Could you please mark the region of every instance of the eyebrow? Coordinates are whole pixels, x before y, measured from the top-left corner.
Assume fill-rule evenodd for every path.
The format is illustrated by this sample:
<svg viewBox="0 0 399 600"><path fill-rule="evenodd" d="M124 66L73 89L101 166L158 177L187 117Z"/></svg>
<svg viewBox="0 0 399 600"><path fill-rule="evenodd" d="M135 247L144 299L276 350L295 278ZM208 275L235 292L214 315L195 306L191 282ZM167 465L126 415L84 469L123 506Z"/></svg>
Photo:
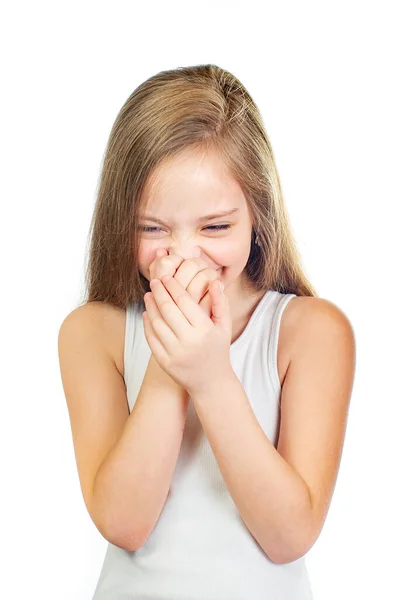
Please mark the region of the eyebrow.
<svg viewBox="0 0 399 600"><path fill-rule="evenodd" d="M218 218L230 215L239 211L239 207L237 207L230 210L211 214L198 218L198 222L203 222L217 218ZM165 225L167 224L162 220L156 217L148 215L147 216L143 215L141 219L149 220Z"/></svg>

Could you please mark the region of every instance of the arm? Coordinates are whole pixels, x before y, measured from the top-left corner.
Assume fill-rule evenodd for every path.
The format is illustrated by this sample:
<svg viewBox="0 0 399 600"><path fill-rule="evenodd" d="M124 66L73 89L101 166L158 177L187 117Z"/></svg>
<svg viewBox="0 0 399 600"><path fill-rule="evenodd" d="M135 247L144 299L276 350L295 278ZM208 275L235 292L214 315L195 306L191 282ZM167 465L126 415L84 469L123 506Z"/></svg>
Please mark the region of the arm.
<svg viewBox="0 0 399 600"><path fill-rule="evenodd" d="M104 530L112 533L113 543L128 550L135 550L141 546L158 519L167 496L180 449L188 406L188 393L180 387L160 368L152 354L139 393L139 394L124 427L120 438L99 468L93 486L93 505L100 522L105 523Z"/></svg>
<svg viewBox="0 0 399 600"><path fill-rule="evenodd" d="M256 418L244 389L234 372L222 381L214 381L207 392L190 394L198 415L211 445L229 491L245 523L265 552L276 563L286 563L296 560L307 552L319 535L326 517L338 471L344 440L348 410L355 370L355 338L350 322L341 310L326 300L319 298L301 298L297 321L299 325L281 395L281 417L279 441L276 449L265 434Z"/></svg>
<svg viewBox="0 0 399 600"><path fill-rule="evenodd" d="M246 525L270 559L274 560L278 548L298 548L301 539L307 539L311 515L311 505L308 490L303 480L279 454L262 429L252 409L245 391L233 370L230 378L214 382L206 398L198 395L192 397L199 418L210 443L229 491Z"/></svg>

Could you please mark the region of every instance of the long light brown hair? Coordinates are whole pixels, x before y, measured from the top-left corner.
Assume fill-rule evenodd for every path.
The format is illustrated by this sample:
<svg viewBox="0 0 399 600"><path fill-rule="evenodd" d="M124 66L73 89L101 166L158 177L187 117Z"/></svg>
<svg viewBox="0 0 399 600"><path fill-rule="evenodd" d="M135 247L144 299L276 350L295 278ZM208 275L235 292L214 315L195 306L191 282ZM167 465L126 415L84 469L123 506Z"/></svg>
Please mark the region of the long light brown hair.
<svg viewBox="0 0 399 600"><path fill-rule="evenodd" d="M300 296L317 296L303 269L284 201L275 159L259 110L242 83L231 73L213 64L206 64L163 71L147 79L134 90L120 110L112 127L104 156L89 234L89 253L85 276L85 296L82 302L103 301L124 309L130 303L143 302L143 295L150 290L148 281L139 271L137 261L139 240L138 221L144 187L153 171L164 159L169 158L189 147L203 150L216 149L232 175L242 187L254 225L250 255L242 276L254 293L271 289ZM258 235L258 244L254 244L256 231Z"/></svg>

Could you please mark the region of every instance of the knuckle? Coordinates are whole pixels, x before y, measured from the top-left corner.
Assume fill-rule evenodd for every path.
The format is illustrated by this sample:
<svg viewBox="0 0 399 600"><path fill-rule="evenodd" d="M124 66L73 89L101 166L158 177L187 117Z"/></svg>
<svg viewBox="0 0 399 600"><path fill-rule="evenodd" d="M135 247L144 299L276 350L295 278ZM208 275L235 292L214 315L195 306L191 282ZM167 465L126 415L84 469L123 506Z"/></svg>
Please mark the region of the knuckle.
<svg viewBox="0 0 399 600"><path fill-rule="evenodd" d="M187 298L187 293L183 293L185 292L178 294L175 298L175 300L177 304L182 304L180 303L184 302L184 299Z"/></svg>
<svg viewBox="0 0 399 600"><path fill-rule="evenodd" d="M188 258L190 259L186 259L185 262L192 266L198 266L198 259L196 258Z"/></svg>
<svg viewBox="0 0 399 600"><path fill-rule="evenodd" d="M158 306L161 312L167 308L170 304L169 300L167 298L166 300L158 301Z"/></svg>
<svg viewBox="0 0 399 600"><path fill-rule="evenodd" d="M173 261L170 255L166 255L159 258L159 264L168 264L173 263Z"/></svg>
<svg viewBox="0 0 399 600"><path fill-rule="evenodd" d="M158 316L155 316L152 321L152 326L154 330L158 330L159 331L162 324L162 318Z"/></svg>
<svg viewBox="0 0 399 600"><path fill-rule="evenodd" d="M199 277L200 281L205 285L208 283L213 281L219 277L214 269L206 268L198 273L197 277Z"/></svg>
<svg viewBox="0 0 399 600"><path fill-rule="evenodd" d="M158 263L157 268L160 270L164 270L170 267L173 263L169 257L165 256L166 257L161 257L161 258Z"/></svg>
<svg viewBox="0 0 399 600"><path fill-rule="evenodd" d="M164 256L166 257L161 257L161 258L157 266L157 272L156 270L157 275L159 278L165 275L173 275L175 272L175 264L172 258L168 256Z"/></svg>
<svg viewBox="0 0 399 600"><path fill-rule="evenodd" d="M205 270L201 270L203 271L199 271L195 278L197 283L200 282L198 283L202 286L206 285L208 278Z"/></svg>
<svg viewBox="0 0 399 600"><path fill-rule="evenodd" d="M169 267L172 266L175 270L183 261L183 259L178 255L166 255L164 258L166 262L166 263Z"/></svg>

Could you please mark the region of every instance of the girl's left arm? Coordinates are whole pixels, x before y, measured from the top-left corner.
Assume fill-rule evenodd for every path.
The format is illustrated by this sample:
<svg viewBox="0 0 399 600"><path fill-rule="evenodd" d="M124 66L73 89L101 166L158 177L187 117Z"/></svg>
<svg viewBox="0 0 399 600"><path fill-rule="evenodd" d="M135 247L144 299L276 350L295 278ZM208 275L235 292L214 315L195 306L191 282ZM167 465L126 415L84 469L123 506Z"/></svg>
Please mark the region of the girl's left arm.
<svg viewBox="0 0 399 600"><path fill-rule="evenodd" d="M270 559L280 564L294 561L304 555L312 546L321 532L331 499L340 463L355 367L355 340L350 322L340 309L324 298L301 297L302 306L301 323L281 392L281 415L279 441L276 449L262 429L253 411L243 386L232 369L229 377L211 382L206 392L195 392L191 397L228 489L246 525Z"/></svg>

